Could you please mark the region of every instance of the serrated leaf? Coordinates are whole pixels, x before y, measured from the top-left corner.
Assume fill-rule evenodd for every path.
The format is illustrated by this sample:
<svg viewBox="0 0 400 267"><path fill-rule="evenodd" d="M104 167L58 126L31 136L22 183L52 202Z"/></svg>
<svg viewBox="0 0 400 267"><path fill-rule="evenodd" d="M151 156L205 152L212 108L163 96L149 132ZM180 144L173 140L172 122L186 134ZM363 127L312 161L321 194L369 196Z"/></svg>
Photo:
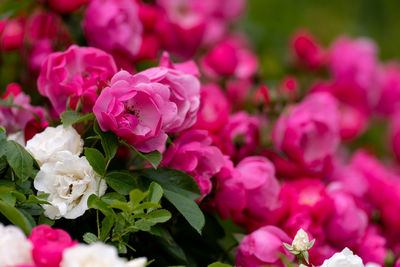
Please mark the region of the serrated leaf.
<svg viewBox="0 0 400 267"><path fill-rule="evenodd" d="M147 209L150 211L154 210L158 208L161 208L161 205L157 203L149 202L145 202L143 203L142 203L136 206L133 211L135 211Z"/></svg>
<svg viewBox="0 0 400 267"><path fill-rule="evenodd" d="M164 194L167 199L172 203L188 222L200 235L205 223L205 219L204 215L196 203L192 200L184 196L169 190L164 190Z"/></svg>
<svg viewBox="0 0 400 267"><path fill-rule="evenodd" d="M146 214L144 218L148 221L150 221L154 223L162 223L168 221L171 217L171 213L167 210L163 209L159 209Z"/></svg>
<svg viewBox="0 0 400 267"><path fill-rule="evenodd" d="M99 210L106 216L111 216L115 215L114 211L110 208L108 204L97 197L97 195L93 194L91 195L90 195L87 202L88 208L91 208Z"/></svg>
<svg viewBox="0 0 400 267"><path fill-rule="evenodd" d="M215 262L207 266L210 267L232 267L232 265L226 264L219 262Z"/></svg>
<svg viewBox="0 0 400 267"><path fill-rule="evenodd" d="M78 112L70 110L69 110L60 114L60 117L64 127L66 127L76 123L87 121L95 118L94 114L92 113L82 114Z"/></svg>
<svg viewBox="0 0 400 267"><path fill-rule="evenodd" d="M33 170L33 160L30 154L19 144L13 141L8 141L6 145L6 149L5 153L7 160L7 161L17 176L23 181L27 180L31 175Z"/></svg>
<svg viewBox="0 0 400 267"><path fill-rule="evenodd" d="M143 171L142 174L145 177L157 183L162 187L164 191L167 190L184 196L189 199L194 200L200 199L201 195L200 191L196 182L190 175L183 171L171 168L162 167L156 170L148 168Z"/></svg>
<svg viewBox="0 0 400 267"><path fill-rule="evenodd" d="M138 189L134 189L129 193L129 197L130 201L132 204L134 208L143 200L144 200L149 193L150 192L142 192L142 191Z"/></svg>
<svg viewBox="0 0 400 267"><path fill-rule="evenodd" d="M134 147L128 143L124 141L122 141L122 143L130 148L140 157L144 160L151 164L154 169L158 169L157 168L160 163L162 159L162 154L158 151L154 151L147 153L143 153L139 151Z"/></svg>
<svg viewBox="0 0 400 267"><path fill-rule="evenodd" d="M111 216L107 216L102 220L102 224L100 238L101 241L105 241L110 233L115 221L114 222L114 218Z"/></svg>
<svg viewBox="0 0 400 267"><path fill-rule="evenodd" d="M118 137L112 132L111 131L103 132L100 128L97 121L96 121L94 125L94 131L100 136L103 149L107 158L110 160L114 157L117 151L119 143L118 141Z"/></svg>
<svg viewBox="0 0 400 267"><path fill-rule="evenodd" d="M99 241L99 240L96 235L95 235L92 233L88 232L83 235L83 240L88 244L94 243Z"/></svg>
<svg viewBox="0 0 400 267"><path fill-rule="evenodd" d="M11 223L20 227L25 233L25 234L29 235L34 225L32 225L31 220L24 214L18 209L10 205L4 201L0 200L0 213L4 215Z"/></svg>
<svg viewBox="0 0 400 267"><path fill-rule="evenodd" d="M108 173L105 179L108 185L117 192L124 195L128 195L131 190L138 188L137 182L136 179L138 178L127 173L119 172L111 172L113 173Z"/></svg>
<svg viewBox="0 0 400 267"><path fill-rule="evenodd" d="M92 148L85 147L84 149L84 153L86 158L89 162L95 172L102 176L105 174L106 170L106 163L102 153L96 149Z"/></svg>

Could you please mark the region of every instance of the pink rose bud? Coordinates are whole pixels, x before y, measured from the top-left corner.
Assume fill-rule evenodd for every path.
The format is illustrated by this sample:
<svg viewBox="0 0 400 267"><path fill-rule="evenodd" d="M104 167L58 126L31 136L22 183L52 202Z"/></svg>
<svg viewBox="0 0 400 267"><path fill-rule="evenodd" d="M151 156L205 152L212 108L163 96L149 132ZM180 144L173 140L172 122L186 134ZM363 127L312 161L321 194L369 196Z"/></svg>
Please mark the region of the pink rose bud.
<svg viewBox="0 0 400 267"><path fill-rule="evenodd" d="M22 19L12 19L3 21L4 25L5 26L1 26L4 27L2 31L0 31L0 46L2 50L7 51L17 50L21 48L23 44L25 29L25 20L21 18Z"/></svg>
<svg viewBox="0 0 400 267"><path fill-rule="evenodd" d="M190 130L183 133L177 138L173 140L174 145L169 146L163 155L162 165L165 166L182 170L190 174L197 182L203 197L211 192L212 184L210 179L219 172L226 162L220 150L216 147L211 145L212 140L207 131L201 130Z"/></svg>
<svg viewBox="0 0 400 267"><path fill-rule="evenodd" d="M299 30L293 34L291 44L291 48L292 52L296 58L297 61L304 66L310 69L317 69L321 67L324 63L325 57L325 53L323 49L320 44L316 41L314 36L307 31L303 30Z"/></svg>
<svg viewBox="0 0 400 267"><path fill-rule="evenodd" d="M329 93L316 93L310 95L301 102L289 110L286 114L282 114L274 128L273 135L273 141L276 149L282 151L292 160L299 163L308 169L317 172L324 171L327 165L331 164L331 159L339 144L338 113L336 100Z"/></svg>
<svg viewBox="0 0 400 267"><path fill-rule="evenodd" d="M44 267L58 267L62 259L63 252L65 249L75 245L77 242L72 240L68 233L61 229L53 229L49 226L45 225L41 225L34 228L31 233L29 239L33 245L32 254L34 262L39 266Z"/></svg>
<svg viewBox="0 0 400 267"><path fill-rule="evenodd" d="M84 32L89 44L111 53L121 53L132 59L138 54L141 43L142 27L138 11L139 8L137 2L130 0L91 0L85 14L83 25Z"/></svg>
<svg viewBox="0 0 400 267"><path fill-rule="evenodd" d="M294 257L287 249L285 249L282 243L290 243L291 240L287 234L279 228L274 226L264 226L246 236L240 243L236 257L236 265L238 266L255 267L267 265L281 266L285 266L278 255L282 254L290 260Z"/></svg>
<svg viewBox="0 0 400 267"><path fill-rule="evenodd" d="M94 104L105 83L116 73L117 69L113 57L102 50L90 47L79 47L73 44L64 52L57 52L50 54L44 62L37 82L39 92L44 96L48 97L56 112L59 114L66 110L67 102L71 109L75 109L80 100L84 112L91 112Z"/></svg>

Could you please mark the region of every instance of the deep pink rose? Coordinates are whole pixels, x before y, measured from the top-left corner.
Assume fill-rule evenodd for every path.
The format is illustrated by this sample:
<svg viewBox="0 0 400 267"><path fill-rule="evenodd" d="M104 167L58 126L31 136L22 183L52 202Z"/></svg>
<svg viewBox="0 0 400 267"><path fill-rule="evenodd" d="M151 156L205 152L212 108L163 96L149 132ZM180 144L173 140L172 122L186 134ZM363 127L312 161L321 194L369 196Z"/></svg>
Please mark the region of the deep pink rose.
<svg viewBox="0 0 400 267"><path fill-rule="evenodd" d="M196 66L193 62L187 62L175 65L171 62L167 53L164 53L161 59L160 66L148 69L140 73L141 74L149 78L151 82L156 82L165 85L170 89L171 93L169 100L176 104L177 109L177 113L174 119L163 124L162 128L167 132L180 132L189 128L195 123L200 103L200 82L193 74L198 73Z"/></svg>
<svg viewBox="0 0 400 267"><path fill-rule="evenodd" d="M320 44L316 41L315 37L307 31L303 30L299 30L293 34L290 46L293 54L298 62L302 65L310 69L317 69L321 67L324 63L325 59L325 53L323 49Z"/></svg>
<svg viewBox="0 0 400 267"><path fill-rule="evenodd" d="M278 256L281 254L285 255L290 261L294 256L283 246L283 242L291 244L291 240L287 234L279 228L274 226L264 226L246 236L240 243L236 257L236 266L257 267L266 265L285 266Z"/></svg>
<svg viewBox="0 0 400 267"><path fill-rule="evenodd" d="M247 156L254 154L260 143L260 119L256 116L252 116L241 110L240 112L233 114L229 119L227 123L217 136L217 144L218 146L224 154L231 156L231 158L235 160L239 160Z"/></svg>
<svg viewBox="0 0 400 267"><path fill-rule="evenodd" d="M177 116L177 109L176 104L170 101L170 89L165 85L156 82L152 82L147 76L140 74L132 75L125 71L119 71L111 80L110 86L104 89L97 100L93 108L94 113L102 130L106 131L110 130L120 137L126 140L139 151L148 152L156 150L163 151L167 137L166 133L162 128L163 125L167 124Z"/></svg>
<svg viewBox="0 0 400 267"><path fill-rule="evenodd" d="M395 267L400 267L400 257L396 262L394 266Z"/></svg>
<svg viewBox="0 0 400 267"><path fill-rule="evenodd" d="M115 74L117 70L115 63L112 56L101 50L90 47L79 47L73 44L64 52L60 52L52 53L45 61L42 66L40 74L37 83L39 92L44 96L48 97L58 115L66 110L67 103L69 103L71 109L75 109L80 100L84 112L91 112L94 104L102 88L108 81Z"/></svg>
<svg viewBox="0 0 400 267"><path fill-rule="evenodd" d="M72 240L68 233L61 229L53 229L49 226L45 225L41 225L34 228L31 233L29 239L33 245L32 254L33 259L36 264L42 267L58 267L62 259L62 255L64 250L69 247L73 246L78 243Z"/></svg>
<svg viewBox="0 0 400 267"><path fill-rule="evenodd" d="M0 46L2 50L7 51L17 50L21 48L23 44L25 29L25 20L21 18L16 18L14 19L4 20L0 22L2 25L0 28L4 28L0 31Z"/></svg>
<svg viewBox="0 0 400 267"><path fill-rule="evenodd" d="M38 123L42 123L47 126L48 125L45 119L45 110L41 107L35 107L30 105L30 97L22 92L21 88L17 83L13 83L8 85L6 91L2 97L2 100L21 106L24 109L13 107L0 107L0 125L6 129L8 133L13 133L19 131L23 131L29 122L36 121L38 120Z"/></svg>
<svg viewBox="0 0 400 267"><path fill-rule="evenodd" d="M54 52L50 39L41 39L40 41L36 42L33 46L29 56L29 65L30 69L34 71L38 71L40 70L43 63L49 55L53 52Z"/></svg>
<svg viewBox="0 0 400 267"><path fill-rule="evenodd" d="M386 240L380 233L379 228L371 225L368 228L365 235L364 235L363 239L356 252L356 254L362 258L363 262L367 263L371 262L376 263L384 267L384 262L387 252L386 244Z"/></svg>
<svg viewBox="0 0 400 267"><path fill-rule="evenodd" d="M381 88L381 95L377 107L378 112L384 115L392 115L400 110L400 67L398 63L392 63L385 66L384 67L380 75L379 84Z"/></svg>
<svg viewBox="0 0 400 267"><path fill-rule="evenodd" d="M230 109L230 104L223 91L218 85L214 84L209 84L201 86L200 96L201 94L200 103L200 107L199 111L197 115L197 121L193 128L201 129L205 129L212 133L216 133L227 123L229 115Z"/></svg>
<svg viewBox="0 0 400 267"><path fill-rule="evenodd" d="M327 93L315 93L310 95L297 105L288 111L287 114L282 114L275 126L273 132L273 141L276 149L283 151L290 159L301 164L308 169L317 172L322 172L331 163L331 159L337 148L339 143L338 118L337 103L331 95Z"/></svg>
<svg viewBox="0 0 400 267"><path fill-rule="evenodd" d="M83 5L89 2L91 0L67 0L69 1L61 0L45 0L47 3L54 11L62 13L69 13L74 11L81 7Z"/></svg>
<svg viewBox="0 0 400 267"><path fill-rule="evenodd" d="M226 94L234 110L244 109L243 108L243 107L252 88L254 86L253 81L251 78L245 79L238 79L234 78L226 81Z"/></svg>
<svg viewBox="0 0 400 267"><path fill-rule="evenodd" d="M132 59L135 57L139 50L141 44L142 26L138 12L138 6L136 2L131 0L91 0L85 14L83 25L84 32L89 44L111 53L121 53Z"/></svg>
<svg viewBox="0 0 400 267"><path fill-rule="evenodd" d="M398 162L400 162L400 111L394 115L390 120L390 128L389 126L390 132L390 138L391 148Z"/></svg>
<svg viewBox="0 0 400 267"><path fill-rule="evenodd" d="M326 227L326 232L329 242L338 248L351 247L353 248L361 242L368 225L368 217L366 213L356 206L356 203L351 195L340 191L335 191L328 193L333 200L333 211L327 220Z"/></svg>
<svg viewBox="0 0 400 267"><path fill-rule="evenodd" d="M163 156L162 165L165 166L182 170L189 173L197 182L203 197L210 193L212 184L210 179L219 172L226 162L220 150L216 147L211 145L212 140L207 131L199 130L190 130L183 133L177 138L173 140L174 145L169 146Z"/></svg>

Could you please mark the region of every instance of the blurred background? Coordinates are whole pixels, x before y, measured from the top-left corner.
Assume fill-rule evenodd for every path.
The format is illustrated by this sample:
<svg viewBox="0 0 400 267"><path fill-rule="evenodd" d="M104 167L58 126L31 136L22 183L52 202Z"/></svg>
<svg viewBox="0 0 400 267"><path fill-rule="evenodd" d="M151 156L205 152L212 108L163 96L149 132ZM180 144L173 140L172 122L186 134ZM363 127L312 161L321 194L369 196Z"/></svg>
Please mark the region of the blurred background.
<svg viewBox="0 0 400 267"><path fill-rule="evenodd" d="M336 36L344 34L354 37L364 36L373 39L379 47L379 56L381 60L400 60L400 0L336 0L332 1L324 0L249 0L247 14L240 25L248 34L251 39L260 58L261 70L264 78L273 80L282 78L287 73L288 49L288 41L292 33L299 28L306 28L319 39L326 48Z"/></svg>

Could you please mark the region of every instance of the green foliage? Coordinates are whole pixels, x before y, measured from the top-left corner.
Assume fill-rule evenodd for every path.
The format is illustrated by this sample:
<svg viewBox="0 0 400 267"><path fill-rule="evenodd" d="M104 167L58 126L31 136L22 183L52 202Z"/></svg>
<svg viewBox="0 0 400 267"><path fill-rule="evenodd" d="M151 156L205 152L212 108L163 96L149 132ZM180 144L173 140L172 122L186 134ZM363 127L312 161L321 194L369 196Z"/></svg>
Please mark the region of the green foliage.
<svg viewBox="0 0 400 267"><path fill-rule="evenodd" d="M160 163L162 159L162 156L160 152L158 151L154 151L147 153L143 153L139 151L134 147L128 143L124 141L121 141L121 143L128 147L132 150L141 158L151 164L154 169L158 169L157 168Z"/></svg>
<svg viewBox="0 0 400 267"><path fill-rule="evenodd" d="M136 188L138 188L137 181L137 176L134 176L128 173L120 172L112 172L107 174L105 178L108 185L114 190L119 193L123 195L128 195L130 191Z"/></svg>
<svg viewBox="0 0 400 267"><path fill-rule="evenodd" d="M30 154L19 144L13 141L7 141L6 147L5 149L5 153L8 163L11 167L17 176L24 181L28 179L32 175L33 171L33 160Z"/></svg>
<svg viewBox="0 0 400 267"><path fill-rule="evenodd" d="M64 127L71 126L69 125L75 124L81 122L85 122L91 120L93 120L95 116L94 115L93 113L82 114L76 111L70 110L69 110L60 114L60 117Z"/></svg>
<svg viewBox="0 0 400 267"><path fill-rule="evenodd" d="M93 168L93 170L101 176L104 176L106 171L106 162L101 152L96 149L92 148L85 147L84 150L85 157L86 157L90 164Z"/></svg>
<svg viewBox="0 0 400 267"><path fill-rule="evenodd" d="M100 128L97 121L96 121L93 128L96 133L100 136L103 149L107 158L110 160L114 157L117 151L118 147L118 138L115 134L110 131L106 132L103 132Z"/></svg>

